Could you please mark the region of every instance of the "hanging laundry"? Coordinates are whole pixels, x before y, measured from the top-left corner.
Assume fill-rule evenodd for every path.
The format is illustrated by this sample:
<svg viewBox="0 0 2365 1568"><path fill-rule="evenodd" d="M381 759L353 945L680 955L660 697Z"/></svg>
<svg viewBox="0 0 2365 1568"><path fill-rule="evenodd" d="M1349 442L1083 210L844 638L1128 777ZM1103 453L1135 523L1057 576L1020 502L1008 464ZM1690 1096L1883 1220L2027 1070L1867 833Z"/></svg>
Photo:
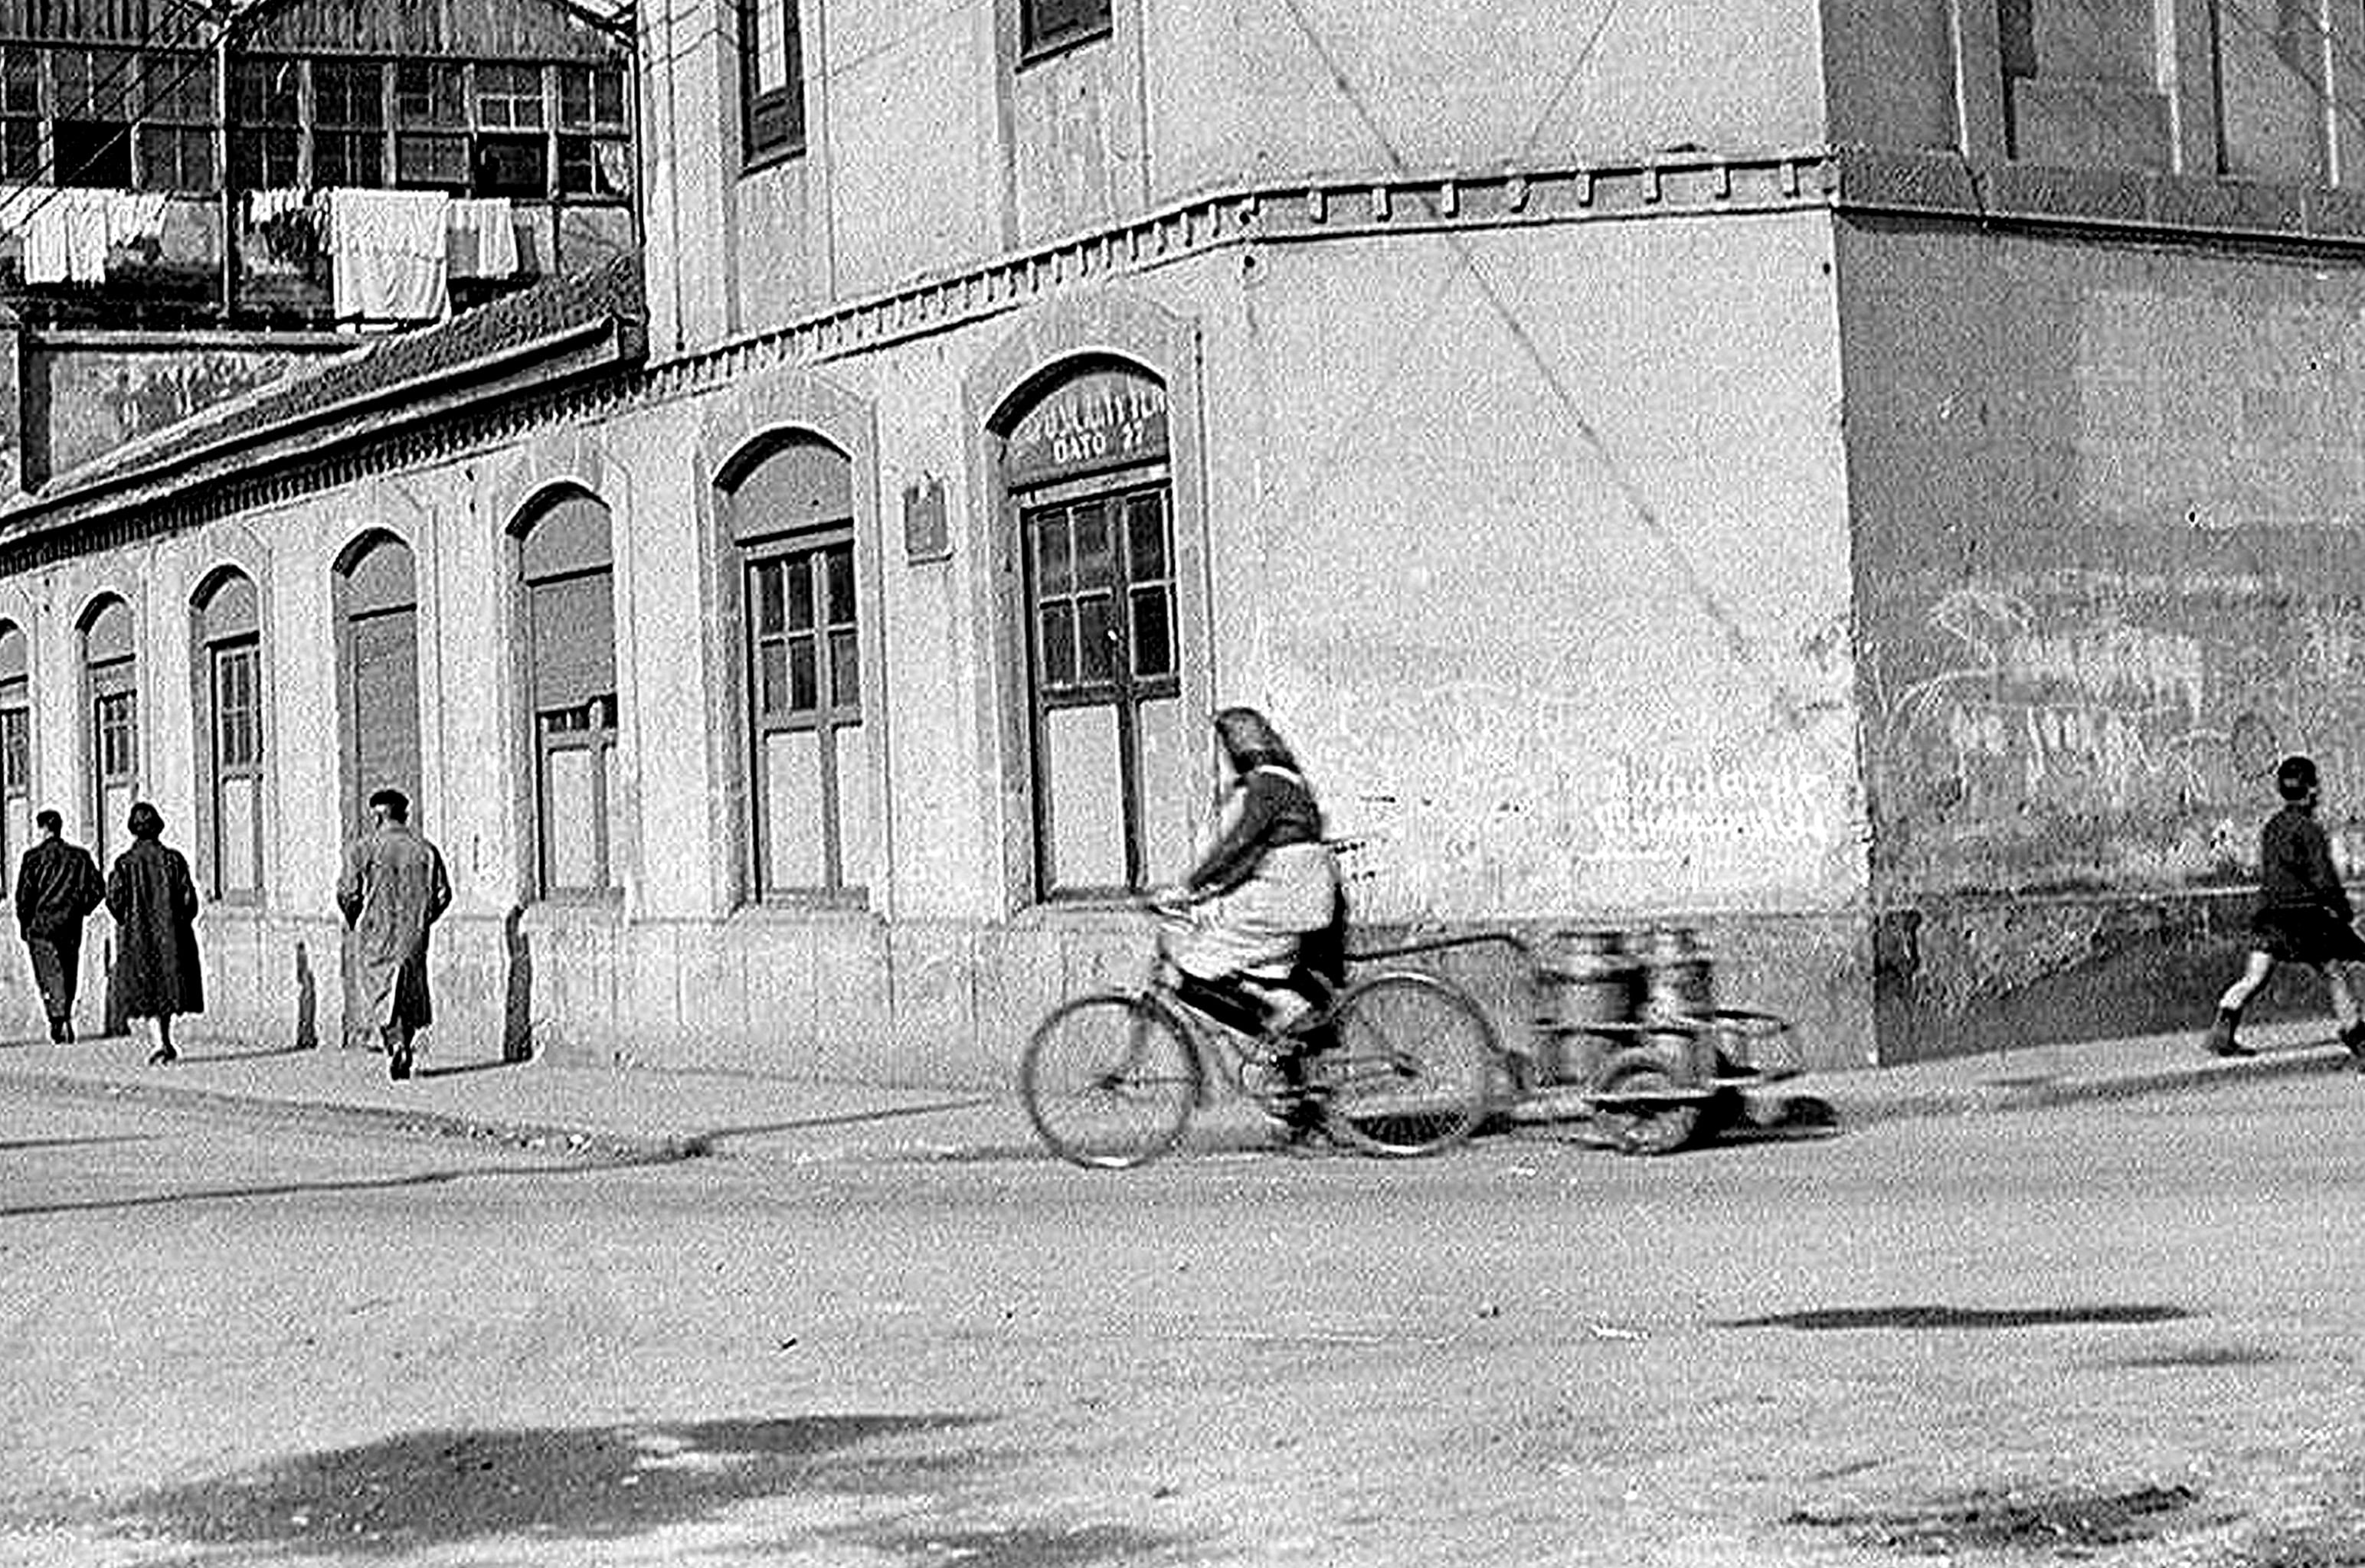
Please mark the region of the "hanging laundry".
<svg viewBox="0 0 2365 1568"><path fill-rule="evenodd" d="M450 270L454 277L482 279L508 279L520 270L520 257L510 200L506 197L454 199L450 207Z"/></svg>
<svg viewBox="0 0 2365 1568"><path fill-rule="evenodd" d="M167 197L161 192L109 191L106 205L108 242L111 247L120 248L161 241L164 225Z"/></svg>
<svg viewBox="0 0 2365 1568"><path fill-rule="evenodd" d="M333 308L339 320L412 321L440 319L448 309L449 196L445 193L338 188L328 191L325 245L331 257Z"/></svg>
<svg viewBox="0 0 2365 1568"><path fill-rule="evenodd" d="M114 192L96 188L71 187L59 190L57 206L63 213L66 282L101 284L105 282L109 235L108 219Z"/></svg>
<svg viewBox="0 0 2365 1568"><path fill-rule="evenodd" d="M279 187L246 192L243 229L249 271L263 274L308 274L322 250L323 205L310 190L299 187Z"/></svg>
<svg viewBox="0 0 2365 1568"><path fill-rule="evenodd" d="M50 189L34 186L39 194L34 199L19 204L23 209L12 224L22 239L20 267L24 283L28 286L54 285L68 281L70 273L67 216Z"/></svg>

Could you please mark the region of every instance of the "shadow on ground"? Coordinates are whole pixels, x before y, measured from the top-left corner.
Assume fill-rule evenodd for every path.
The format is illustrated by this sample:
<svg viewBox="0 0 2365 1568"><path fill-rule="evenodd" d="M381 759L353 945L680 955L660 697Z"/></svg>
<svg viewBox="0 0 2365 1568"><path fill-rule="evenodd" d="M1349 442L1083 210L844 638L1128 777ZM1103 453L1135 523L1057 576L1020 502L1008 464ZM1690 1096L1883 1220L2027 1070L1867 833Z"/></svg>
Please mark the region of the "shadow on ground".
<svg viewBox="0 0 2365 1568"><path fill-rule="evenodd" d="M255 1472L138 1494L106 1521L116 1534L232 1552L394 1558L431 1549L521 1540L547 1542L614 1540L707 1518L736 1504L772 1498L916 1498L932 1506L827 1529L873 1549L937 1560L950 1548L966 1567L1082 1568L1158 1554L1166 1542L1128 1527L960 1529L935 1505L981 1456L970 1451L916 1453L891 1439L947 1435L975 1424L978 1417L949 1414L860 1414L588 1428L431 1431L291 1458Z"/></svg>
<svg viewBox="0 0 2365 1568"><path fill-rule="evenodd" d="M1717 1327L1736 1328L1777 1327L1806 1330L1899 1329L1984 1329L2055 1327L2147 1325L2181 1320L2191 1316L2183 1308L2158 1304L2098 1304L2053 1307L2018 1308L1983 1308L1933 1305L1908 1305L1821 1308L1722 1321Z"/></svg>

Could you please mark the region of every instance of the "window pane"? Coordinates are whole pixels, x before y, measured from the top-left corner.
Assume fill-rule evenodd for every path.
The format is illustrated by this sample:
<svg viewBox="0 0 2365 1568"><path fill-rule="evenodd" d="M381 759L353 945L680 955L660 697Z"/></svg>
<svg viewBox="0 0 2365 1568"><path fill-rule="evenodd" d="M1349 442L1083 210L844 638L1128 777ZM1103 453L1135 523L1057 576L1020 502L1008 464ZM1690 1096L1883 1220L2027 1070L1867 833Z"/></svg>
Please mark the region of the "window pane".
<svg viewBox="0 0 2365 1568"><path fill-rule="evenodd" d="M1106 31L1111 24L1110 0L1021 0L1025 47L1030 50Z"/></svg>
<svg viewBox="0 0 2365 1568"><path fill-rule="evenodd" d="M251 777L224 779L220 786L217 853L220 890L225 893L249 892L260 886L259 868L255 865L257 850L257 781Z"/></svg>
<svg viewBox="0 0 2365 1568"><path fill-rule="evenodd" d="M27 710L12 709L0 712L0 789L12 792L29 789L29 715Z"/></svg>
<svg viewBox="0 0 2365 1568"><path fill-rule="evenodd" d="M763 757L764 880L767 890L814 889L824 884L823 834L822 731L782 732L766 737Z"/></svg>
<svg viewBox="0 0 2365 1568"><path fill-rule="evenodd" d="M0 174L12 180L28 181L35 179L41 171L40 122L37 119L12 118L0 123Z"/></svg>
<svg viewBox="0 0 2365 1568"><path fill-rule="evenodd" d="M560 189L564 194L599 197L622 197L630 193L628 148L619 140L566 136L559 140Z"/></svg>
<svg viewBox="0 0 2365 1568"><path fill-rule="evenodd" d="M37 115L39 111L39 55L30 48L9 46L0 53L0 111L12 115Z"/></svg>
<svg viewBox="0 0 2365 1568"><path fill-rule="evenodd" d="M467 139L464 137L408 134L397 138L397 183L409 186L464 187L469 184Z"/></svg>
<svg viewBox="0 0 2365 1568"><path fill-rule="evenodd" d="M794 638L788 645L790 700L790 711L797 713L809 713L818 707L816 651L813 640L809 637Z"/></svg>
<svg viewBox="0 0 2365 1568"><path fill-rule="evenodd" d="M772 642L763 644L758 653L758 713L766 717L779 717L787 711L786 650L782 643Z"/></svg>
<svg viewBox="0 0 2365 1568"><path fill-rule="evenodd" d="M1066 602L1043 605L1040 616L1042 678L1046 686L1053 689L1073 685L1075 678L1072 611Z"/></svg>
<svg viewBox="0 0 2365 1568"><path fill-rule="evenodd" d="M53 122L52 135L55 152L54 183L61 185L99 188L129 188L133 183L132 127L129 121L60 120Z"/></svg>
<svg viewBox="0 0 2365 1568"><path fill-rule="evenodd" d="M1063 595L1072 590L1072 577L1070 562L1069 514L1063 508L1035 513L1037 593L1046 597Z"/></svg>
<svg viewBox="0 0 2365 1568"><path fill-rule="evenodd" d="M839 708L857 707L860 700L857 637L853 632L837 632L831 635L831 690L833 705Z"/></svg>
<svg viewBox="0 0 2365 1568"><path fill-rule="evenodd" d="M1075 509L1076 581L1079 588L1104 588L1112 583L1115 574L1114 543L1111 531L1109 509L1102 505L1087 504Z"/></svg>
<svg viewBox="0 0 2365 1568"><path fill-rule="evenodd" d="M380 127L384 124L383 68L374 63L344 63L321 62L315 64L313 74L316 100L316 122L323 126L351 129Z"/></svg>
<svg viewBox="0 0 2365 1568"><path fill-rule="evenodd" d="M399 122L406 125L465 128L467 122L465 111L461 67L444 62L406 62L398 66L397 109Z"/></svg>
<svg viewBox="0 0 2365 1568"><path fill-rule="evenodd" d="M1115 678L1115 651L1112 600L1104 595L1093 595L1080 599L1076 604L1079 680L1087 683L1106 682Z"/></svg>
<svg viewBox="0 0 2365 1568"><path fill-rule="evenodd" d="M595 749L578 745L550 748L545 754L545 803L549 887L556 890L583 890L596 885L596 838L599 820L593 789Z"/></svg>
<svg viewBox="0 0 2365 1568"><path fill-rule="evenodd" d="M1115 708L1107 704L1059 709L1045 716L1043 735L1046 785L1050 814L1050 880L1053 888L1122 887L1127 882L1123 785Z"/></svg>
<svg viewBox="0 0 2365 1568"><path fill-rule="evenodd" d="M835 750L834 778L838 826L839 883L843 887L860 888L868 879L872 839L869 801L867 736L860 724L840 726L835 733Z"/></svg>
<svg viewBox="0 0 2365 1568"><path fill-rule="evenodd" d="M759 634L777 635L783 628L782 565L777 561L758 565L751 569L755 586L756 622Z"/></svg>
<svg viewBox="0 0 2365 1568"><path fill-rule="evenodd" d="M374 188L384 185L384 143L379 132L322 132L316 134L314 143L314 175L317 185L323 187Z"/></svg>
<svg viewBox="0 0 2365 1568"><path fill-rule="evenodd" d="M550 184L545 142L540 135L485 136L477 138L472 189L476 196L530 199L545 196Z"/></svg>
<svg viewBox="0 0 2365 1568"><path fill-rule="evenodd" d="M149 56L140 73L146 121L202 125L215 121L213 59L206 54L164 53Z"/></svg>
<svg viewBox="0 0 2365 1568"><path fill-rule="evenodd" d="M791 631L809 631L814 624L815 609L810 557L793 558L787 575L787 624Z"/></svg>
<svg viewBox="0 0 2365 1568"><path fill-rule="evenodd" d="M834 624L851 624L857 620L852 551L850 544L830 548L826 553L827 598L826 602L828 621Z"/></svg>
<svg viewBox="0 0 2365 1568"><path fill-rule="evenodd" d="M1130 575L1134 581L1168 577L1171 574L1168 569L1162 496L1153 494L1132 497L1125 503L1127 521Z"/></svg>
<svg viewBox="0 0 2365 1568"><path fill-rule="evenodd" d="M1175 668L1166 588L1136 589L1131 598L1134 672L1139 677L1156 677L1175 674Z"/></svg>

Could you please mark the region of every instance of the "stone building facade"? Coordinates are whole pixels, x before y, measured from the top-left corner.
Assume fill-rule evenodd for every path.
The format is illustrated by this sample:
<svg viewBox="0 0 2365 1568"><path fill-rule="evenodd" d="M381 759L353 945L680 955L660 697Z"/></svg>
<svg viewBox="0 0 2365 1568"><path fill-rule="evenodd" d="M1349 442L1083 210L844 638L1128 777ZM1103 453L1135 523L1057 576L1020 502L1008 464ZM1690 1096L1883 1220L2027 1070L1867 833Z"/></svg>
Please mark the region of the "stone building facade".
<svg viewBox="0 0 2365 1568"><path fill-rule="evenodd" d="M2023 1002L2063 1031L2209 958L2271 750L2308 745L2341 778L2360 612L2344 543L2361 510L2340 384L2364 299L2347 64L2365 38L2294 17L2259 43L2231 0L1592 6L993 0L945 7L660 0L637 17L645 254L308 374L71 473L0 516L0 744L20 712L24 788L88 828L138 791L189 828L216 894L204 917L225 1027L334 1030L332 868L366 787L409 781L460 890L441 963L447 1024L568 1057L923 1082L992 1081L1032 1018L1069 990L1138 966L1144 935L1123 893L1181 865L1207 810L1205 713L1228 700L1264 706L1304 753L1349 853L1360 915L1377 931L1683 920L1709 931L1728 991L1794 1015L1825 1065L1960 1047Z"/></svg>

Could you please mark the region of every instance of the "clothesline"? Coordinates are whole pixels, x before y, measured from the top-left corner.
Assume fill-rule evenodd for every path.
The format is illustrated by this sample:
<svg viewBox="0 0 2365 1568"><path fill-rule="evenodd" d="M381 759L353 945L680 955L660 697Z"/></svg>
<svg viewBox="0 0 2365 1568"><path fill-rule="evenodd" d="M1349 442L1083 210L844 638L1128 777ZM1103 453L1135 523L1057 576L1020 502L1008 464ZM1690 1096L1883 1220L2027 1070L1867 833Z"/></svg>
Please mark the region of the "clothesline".
<svg viewBox="0 0 2365 1568"><path fill-rule="evenodd" d="M308 227L319 250L330 257L334 312L340 319L411 321L439 319L448 312L450 279L503 280L521 271L512 204L507 197L454 198L443 192L340 187L277 187L244 192L243 218L250 232L290 222ZM109 251L157 239L163 230L167 198L163 194L68 186L50 190L17 221L0 206L0 226L20 236L22 276L27 285L105 282Z"/></svg>

